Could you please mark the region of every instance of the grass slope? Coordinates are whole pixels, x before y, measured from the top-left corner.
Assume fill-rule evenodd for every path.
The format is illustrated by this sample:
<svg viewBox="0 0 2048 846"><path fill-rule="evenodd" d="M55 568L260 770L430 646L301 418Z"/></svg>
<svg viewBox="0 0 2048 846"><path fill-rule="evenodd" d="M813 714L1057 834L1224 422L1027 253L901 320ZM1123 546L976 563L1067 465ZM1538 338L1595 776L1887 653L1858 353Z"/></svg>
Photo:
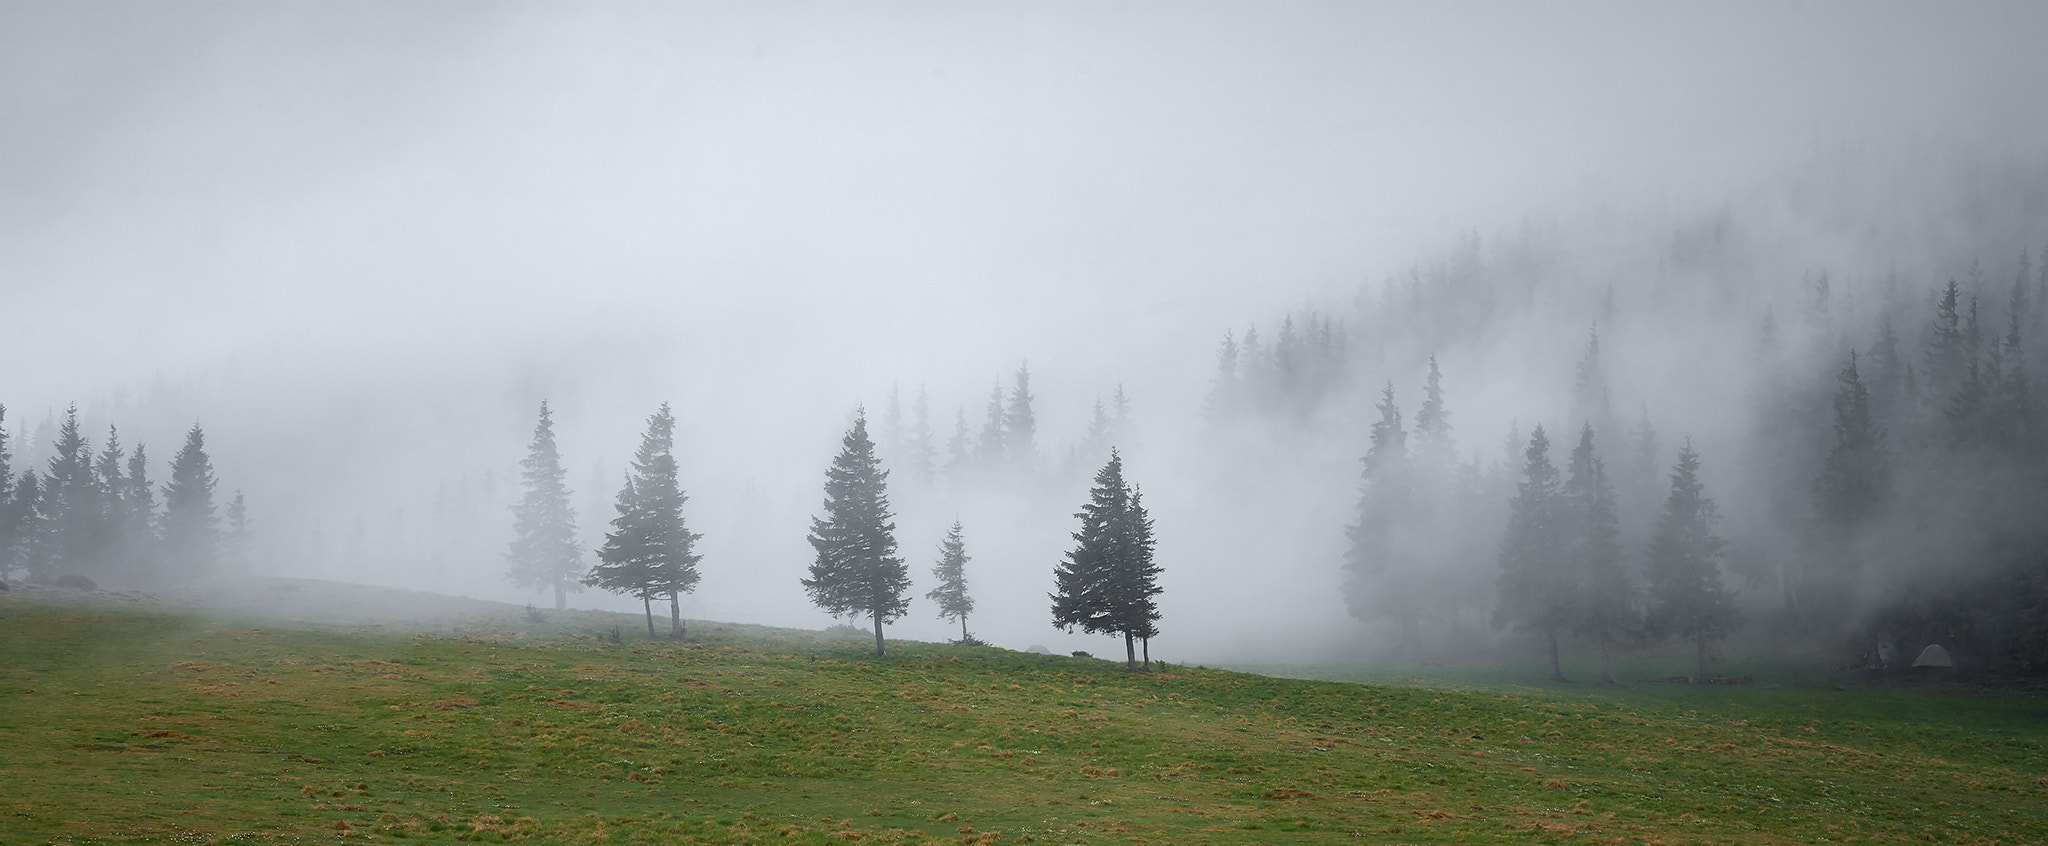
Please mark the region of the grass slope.
<svg viewBox="0 0 2048 846"><path fill-rule="evenodd" d="M0 842L222 842L850 843L1604 842L1609 843L2048 842L2048 730L2039 696L1962 691L1679 688L1493 692L1283 679L1187 667L1131 676L1112 662L901 642L880 662L859 641L803 632L693 622L694 643L604 643L589 635L488 624L455 636L288 624L232 624L181 614L0 597Z"/></svg>

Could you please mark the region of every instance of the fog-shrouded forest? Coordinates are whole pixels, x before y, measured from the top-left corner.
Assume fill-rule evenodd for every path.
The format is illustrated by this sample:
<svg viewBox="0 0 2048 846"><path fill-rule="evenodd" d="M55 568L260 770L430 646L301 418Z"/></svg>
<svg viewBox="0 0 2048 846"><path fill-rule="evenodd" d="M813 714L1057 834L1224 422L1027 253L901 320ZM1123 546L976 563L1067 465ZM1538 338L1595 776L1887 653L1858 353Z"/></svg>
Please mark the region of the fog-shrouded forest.
<svg viewBox="0 0 2048 846"><path fill-rule="evenodd" d="M1906 658L1937 642L1964 664L2026 674L2048 671L2048 228L2048 11L2030 4L1812 4L1713 9L1386 5L1007 7L617 7L0 4L0 162L0 539L6 580L146 591L255 575L363 582L514 602L631 611L682 637L685 618L797 626L887 623L887 636L1122 654L1124 638L1079 628L1055 606L1112 456L1156 563L1156 624L1136 647L1175 661L1527 661L1661 648L1761 650L1858 665L1884 640ZM881 471L905 608L817 589L856 430ZM689 565L636 594L631 544L677 550Z"/></svg>

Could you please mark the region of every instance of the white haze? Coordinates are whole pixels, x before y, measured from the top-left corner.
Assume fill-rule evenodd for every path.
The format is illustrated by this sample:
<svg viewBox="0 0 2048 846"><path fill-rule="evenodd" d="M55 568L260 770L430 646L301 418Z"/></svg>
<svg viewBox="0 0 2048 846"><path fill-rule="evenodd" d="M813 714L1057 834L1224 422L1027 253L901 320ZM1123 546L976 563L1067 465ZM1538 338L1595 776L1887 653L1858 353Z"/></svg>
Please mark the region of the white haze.
<svg viewBox="0 0 2048 846"><path fill-rule="evenodd" d="M538 402L553 403L584 530L594 539L648 413L669 400L704 576L687 617L816 627L827 622L799 588L824 471L856 406L928 389L940 449L959 407L977 431L990 387L1029 362L1044 460L1056 467L1085 430L1092 402L1126 388L1140 433L1129 468L1159 522L1165 620L1153 653L1176 660L1268 655L1360 637L1337 596L1338 564L1367 417L1328 423L1359 437L1276 471L1252 514L1222 515L1197 463L1202 399L1220 335L1307 306L1353 322L1353 302L1476 233L1491 250L1533 226L1611 234L1611 251L1577 238L1561 272L1625 298L1674 229L1734 208L1783 261L1696 332L1743 325L1802 269L1862 260L1879 236L1911 225L1879 217L1814 221L1797 191L1855 195L1857 209L1919 200L1960 161L2035 163L2048 147L2048 8L2038 4L1079 4L313 4L4 2L0 8L0 394L17 451L45 418L75 400L95 441L111 422L150 447L158 477L185 426L204 423L223 488L248 494L265 571L544 603L501 579L508 506ZM1111 650L1110 641L1052 631L1044 597L1088 481L1085 467L1037 490L969 501L901 490L899 537L920 597L892 635L936 640L952 633L921 598L939 537L955 515L966 522L979 635L1004 645ZM1463 450L1497 458L1508 424L1561 417L1593 302L1532 304L1517 333L1488 347L1441 351ZM1741 400L1700 338L1648 325L1611 327L1632 358L1609 363L1624 417L1655 399L1660 419L1697 421L1711 484L1734 463ZM1894 257L1920 286L1975 247L1915 229L1936 253ZM1398 390L1412 409L1426 349L1387 350ZM573 603L628 609L633 602L585 592ZM1677 370L1700 390L1656 389Z"/></svg>

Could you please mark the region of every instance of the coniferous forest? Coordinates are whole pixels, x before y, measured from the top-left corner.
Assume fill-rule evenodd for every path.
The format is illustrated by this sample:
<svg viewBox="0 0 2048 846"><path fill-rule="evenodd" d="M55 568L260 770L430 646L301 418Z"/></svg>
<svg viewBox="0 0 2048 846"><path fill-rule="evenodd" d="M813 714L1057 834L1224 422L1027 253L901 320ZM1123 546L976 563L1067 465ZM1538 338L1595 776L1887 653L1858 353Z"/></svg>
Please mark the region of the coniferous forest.
<svg viewBox="0 0 2048 846"><path fill-rule="evenodd" d="M1393 661L1452 660L1510 650L1561 670L1560 655L1598 655L1604 684L1614 655L1648 647L1689 649L1692 675L1711 677L1710 656L1730 643L1776 644L1848 664L1900 659L1937 642L1967 663L2030 674L2048 668L2048 421L2032 369L2048 357L2048 241L2026 238L2038 208L1961 191L1948 195L1983 225L1951 233L1947 252L1904 251L1924 217L1883 218L1898 237L1819 258L1757 219L1730 211L1581 230L1530 223L1491 240L1470 232L1400 272L1362 280L1343 298L1274 312L1275 319L1218 328L1215 347L1187 352L1201 392L1176 395L1140 375L1078 391L1042 382L1023 361L978 397L973 385L886 387L858 414L807 515L814 560L785 587L834 615L867 620L881 650L883 624L910 615L937 621L1000 620L1008 638L1073 626L1143 646L1184 626L1247 650ZM632 456L606 455L582 481L555 440L559 407L542 403L524 455L461 477L519 479L489 491L466 528L443 509L446 481L428 518L437 556L488 593L483 564L560 608L588 586L638 601L654 634L654 604L668 605L670 637L685 637L684 601L718 600L702 591L755 537L804 530L753 494L754 520L713 522L694 512L706 499L732 499L690 478L691 455L708 447L675 436L692 409L660 407ZM8 578L146 589L240 572L289 572L338 514L252 558L249 505L218 502L204 432L195 424L166 470L114 428L95 446L73 407L32 437L0 428ZM1277 594L1301 596L1302 617L1340 624L1289 628L1281 646L1232 632L1264 629ZM1126 460L1154 485L1149 515L1123 474ZM1086 416L1050 422L1039 409L1049 391ZM1231 583L1245 586L1236 609L1201 604ZM1816 200L1808 216L1854 218L1855 209ZM1053 615L1025 610L1017 594L1053 596ZM980 551L966 556L962 520Z"/></svg>

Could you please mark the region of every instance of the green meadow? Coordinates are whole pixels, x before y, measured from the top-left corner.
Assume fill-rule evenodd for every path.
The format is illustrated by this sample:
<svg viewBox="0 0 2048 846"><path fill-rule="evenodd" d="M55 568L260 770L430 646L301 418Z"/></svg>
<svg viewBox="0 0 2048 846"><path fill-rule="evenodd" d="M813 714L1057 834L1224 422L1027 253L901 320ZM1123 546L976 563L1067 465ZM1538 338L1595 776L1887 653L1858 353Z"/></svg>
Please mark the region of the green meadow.
<svg viewBox="0 0 2048 846"><path fill-rule="evenodd" d="M1392 843L2048 843L2048 699L2040 691L1947 683L1876 685L1757 672L1756 686L1531 686L1540 668L1425 672L1323 668L1315 681L1176 665L1130 675L1119 662L900 641L879 661L865 640L815 633L693 621L689 643L636 638L637 618L573 613L534 623L518 617L431 632L268 621L224 621L181 612L16 596L0 598L0 843L378 843L1085 844ZM619 621L624 643L601 639Z"/></svg>

